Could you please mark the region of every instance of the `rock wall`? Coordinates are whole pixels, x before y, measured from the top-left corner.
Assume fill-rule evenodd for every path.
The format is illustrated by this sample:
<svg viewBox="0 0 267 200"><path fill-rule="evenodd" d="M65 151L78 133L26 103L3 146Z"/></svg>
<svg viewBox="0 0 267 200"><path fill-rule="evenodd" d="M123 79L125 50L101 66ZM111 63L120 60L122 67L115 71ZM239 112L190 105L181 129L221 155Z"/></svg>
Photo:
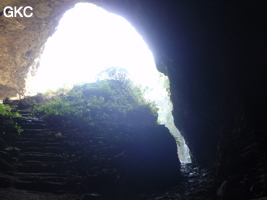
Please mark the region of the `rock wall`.
<svg viewBox="0 0 267 200"><path fill-rule="evenodd" d="M68 10L76 1L35 1L31 0L25 1L18 1L6 0L0 2L0 11L2 12L6 6L16 7L18 8L22 6L31 6L33 9L33 16L29 18L25 17L6 17L2 14L0 18L0 44L1 48L0 55L0 72L1 76L0 83L1 84L12 89L12 93L7 96L15 96L19 93L23 93L25 86L25 78L34 63L34 60L39 57L43 46L47 40L54 32L59 20L67 9ZM1 95L1 98L5 97Z"/></svg>
<svg viewBox="0 0 267 200"><path fill-rule="evenodd" d="M153 53L159 70L169 76L171 85L171 97L173 102L175 123L185 137L192 152L194 161L200 164L207 165L217 160L218 155L217 148L225 134L242 127L252 127L256 130L266 130L264 122L266 109L266 93L264 72L266 64L264 50L266 42L264 28L267 24L264 16L266 12L266 2L235 2L227 3L208 1L185 2L172 0L168 1L150 1L101 0L92 2L124 17L130 21L142 35ZM42 1L28 0L6 0L0 2L0 12L6 6L32 6L34 15L32 18L12 18L0 17L0 44L1 48L0 55L0 82L1 88L7 88L8 92L1 92L1 98L23 92L25 85L25 77L34 61L39 55L43 45L49 36L54 32L59 20L65 11L81 0ZM262 141L263 135L258 134L258 140Z"/></svg>

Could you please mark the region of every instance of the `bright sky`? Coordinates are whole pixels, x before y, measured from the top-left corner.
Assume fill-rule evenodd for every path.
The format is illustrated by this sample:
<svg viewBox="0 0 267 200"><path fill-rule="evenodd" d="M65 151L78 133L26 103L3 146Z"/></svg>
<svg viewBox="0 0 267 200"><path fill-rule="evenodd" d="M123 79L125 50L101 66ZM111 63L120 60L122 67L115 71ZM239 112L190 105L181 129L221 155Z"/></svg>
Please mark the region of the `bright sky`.
<svg viewBox="0 0 267 200"><path fill-rule="evenodd" d="M60 22L57 30L52 37L48 39L43 53L41 57L39 69L31 84L37 88L38 92L44 92L49 89L56 89L63 86L63 82L70 84L84 82L94 82L97 74L106 68L113 66L127 69L135 82L151 88L151 93L145 97L153 101L160 106L159 119L168 126L174 136L183 139L172 120L166 121L171 114L172 108L168 93L163 86L164 78L159 76L160 74L157 70L154 61L153 55L142 38L132 26L123 18L117 15L109 13L103 9L88 3L79 3L72 9L66 12ZM181 162L188 162L189 157L187 145L179 145L180 158Z"/></svg>
<svg viewBox="0 0 267 200"><path fill-rule="evenodd" d="M79 3L72 9L66 12L60 22L54 35L48 41L45 46L45 49L41 58L40 65L36 79L36 83L38 88L38 92L43 92L48 89L54 89L62 85L63 82L75 83L83 81L90 82L94 81L94 76L107 67L113 66L126 68L137 82L148 84L152 86L157 82L158 72L155 65L153 55L142 38L132 26L123 18L117 15L110 13L103 9L92 4L86 3Z"/></svg>

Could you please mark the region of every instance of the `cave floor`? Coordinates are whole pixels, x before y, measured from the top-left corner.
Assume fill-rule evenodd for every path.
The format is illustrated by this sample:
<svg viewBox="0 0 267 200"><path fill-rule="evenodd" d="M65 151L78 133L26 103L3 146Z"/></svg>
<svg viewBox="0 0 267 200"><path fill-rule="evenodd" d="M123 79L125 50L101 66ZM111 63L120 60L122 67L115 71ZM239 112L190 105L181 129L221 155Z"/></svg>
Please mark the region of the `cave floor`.
<svg viewBox="0 0 267 200"><path fill-rule="evenodd" d="M182 174L182 181L177 185L171 188L165 190L159 191L140 193L132 194L132 197L127 199L138 200L207 200L215 198L212 192L213 180L209 174L209 171L205 169L200 170L198 167L191 164L182 164L181 170ZM26 190L22 190L14 188L8 187L10 188L0 188L0 199L7 200L88 200L107 200L96 193L87 193L86 192L78 193L72 191L61 194L46 192L42 192Z"/></svg>

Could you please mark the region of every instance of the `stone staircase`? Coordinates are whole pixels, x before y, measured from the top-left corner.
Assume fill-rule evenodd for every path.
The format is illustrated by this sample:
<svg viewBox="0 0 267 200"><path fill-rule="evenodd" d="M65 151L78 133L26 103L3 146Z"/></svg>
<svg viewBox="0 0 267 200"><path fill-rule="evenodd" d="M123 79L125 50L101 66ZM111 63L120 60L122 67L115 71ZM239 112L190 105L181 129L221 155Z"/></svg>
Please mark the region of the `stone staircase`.
<svg viewBox="0 0 267 200"><path fill-rule="evenodd" d="M23 131L20 136L16 136L16 138L11 146L5 148L6 153L12 156L11 166L15 167L6 173L10 175L14 178L13 184L15 188L24 190L48 192L62 192L74 187L73 186L74 177L71 171L71 166L67 155L69 154L68 145L62 141L62 139L56 136L56 132L51 130L45 122L44 120L36 118L28 117L32 115L27 111L21 112L22 117L18 119L18 124L22 127Z"/></svg>
<svg viewBox="0 0 267 200"><path fill-rule="evenodd" d="M160 126L142 128L136 127L130 129L123 127L111 129L99 130L95 127L91 127L84 129L80 129L75 126L64 127L54 122L48 123L41 118L37 118L31 115L30 108L25 107L18 112L23 116L17 119L17 123L24 131L19 135L15 130L7 130L5 135L2 134L0 139L0 188L7 187L14 188L21 191L31 191L58 194L84 194L89 195L88 199L129 199L133 200L137 199L138 192L150 191L154 189L165 188L175 184L179 178L179 168L180 164L177 158L177 153L176 144L166 127ZM13 102L11 107L16 110L18 102Z"/></svg>

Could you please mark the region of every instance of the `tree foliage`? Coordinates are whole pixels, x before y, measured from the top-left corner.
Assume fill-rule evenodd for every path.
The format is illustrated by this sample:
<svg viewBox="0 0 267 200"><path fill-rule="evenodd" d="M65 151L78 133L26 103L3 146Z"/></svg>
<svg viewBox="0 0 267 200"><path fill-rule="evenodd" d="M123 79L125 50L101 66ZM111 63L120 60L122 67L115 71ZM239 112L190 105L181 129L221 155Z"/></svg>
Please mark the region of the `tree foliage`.
<svg viewBox="0 0 267 200"><path fill-rule="evenodd" d="M118 80L124 83L126 82L130 82L129 77L128 71L126 69L118 67L109 67L99 73L97 77L98 81L101 80Z"/></svg>
<svg viewBox="0 0 267 200"><path fill-rule="evenodd" d="M5 106L4 104L0 104L0 118L2 122L1 125L3 127L8 126L6 127L11 127L16 129L19 135L22 131L23 133L23 129L16 123L18 122L15 122L14 118L20 117L20 114L16 112L13 112L10 106Z"/></svg>
<svg viewBox="0 0 267 200"><path fill-rule="evenodd" d="M96 127L99 129L106 128L110 129L121 126L146 126L155 125L157 122L157 109L153 103L145 100L140 89L132 84L124 75L120 75L120 73L114 72L114 67L111 71L107 70L107 79L98 81L94 83L87 83L83 85L76 85L70 92L65 95L62 95L43 105L37 109L36 113L46 118L51 121L55 121L60 123L64 123L64 125L70 125L82 128L83 127Z"/></svg>

